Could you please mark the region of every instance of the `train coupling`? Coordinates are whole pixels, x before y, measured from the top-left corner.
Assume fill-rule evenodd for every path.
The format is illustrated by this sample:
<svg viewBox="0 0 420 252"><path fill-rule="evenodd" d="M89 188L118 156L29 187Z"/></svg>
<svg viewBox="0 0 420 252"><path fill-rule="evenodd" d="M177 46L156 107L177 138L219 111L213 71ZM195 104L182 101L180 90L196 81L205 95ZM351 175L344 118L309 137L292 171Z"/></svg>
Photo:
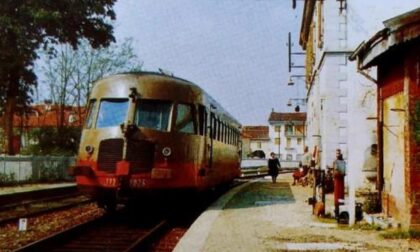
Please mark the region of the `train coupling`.
<svg viewBox="0 0 420 252"><path fill-rule="evenodd" d="M116 176L119 177L124 177L129 175L130 171L130 163L128 161L124 160L117 162L116 169Z"/></svg>

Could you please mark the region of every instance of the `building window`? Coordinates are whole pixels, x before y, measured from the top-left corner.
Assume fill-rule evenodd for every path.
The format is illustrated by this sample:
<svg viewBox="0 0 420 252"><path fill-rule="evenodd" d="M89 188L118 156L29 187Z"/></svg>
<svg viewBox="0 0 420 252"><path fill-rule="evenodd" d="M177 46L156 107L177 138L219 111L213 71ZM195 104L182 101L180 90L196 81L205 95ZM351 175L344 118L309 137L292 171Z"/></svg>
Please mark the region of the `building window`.
<svg viewBox="0 0 420 252"><path fill-rule="evenodd" d="M286 141L286 147L289 148L291 147L291 138L287 138Z"/></svg>
<svg viewBox="0 0 420 252"><path fill-rule="evenodd" d="M262 145L262 143L261 142L257 142L257 148L261 149Z"/></svg>
<svg viewBox="0 0 420 252"><path fill-rule="evenodd" d="M285 132L286 130L286 134L291 134L289 135L293 134L293 125L286 125Z"/></svg>
<svg viewBox="0 0 420 252"><path fill-rule="evenodd" d="M292 161L293 157L293 155L291 154L287 154L286 157L286 161Z"/></svg>
<svg viewBox="0 0 420 252"><path fill-rule="evenodd" d="M302 141L302 138L297 138L297 145L301 145Z"/></svg>
<svg viewBox="0 0 420 252"><path fill-rule="evenodd" d="M280 145L281 142L279 137L275 138L275 145Z"/></svg>
<svg viewBox="0 0 420 252"><path fill-rule="evenodd" d="M282 126L278 125L274 127L274 131L276 132L280 132L281 131L281 127Z"/></svg>
<svg viewBox="0 0 420 252"><path fill-rule="evenodd" d="M304 125L296 125L295 128L295 134L298 135L302 136L304 133Z"/></svg>

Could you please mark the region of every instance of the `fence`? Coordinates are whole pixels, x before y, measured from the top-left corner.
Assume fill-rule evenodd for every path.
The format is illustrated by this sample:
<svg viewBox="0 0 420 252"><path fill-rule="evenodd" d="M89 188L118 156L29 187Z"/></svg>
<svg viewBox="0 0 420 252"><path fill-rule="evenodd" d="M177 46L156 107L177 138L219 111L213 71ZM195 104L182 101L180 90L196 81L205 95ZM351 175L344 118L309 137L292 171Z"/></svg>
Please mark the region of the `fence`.
<svg viewBox="0 0 420 252"><path fill-rule="evenodd" d="M268 160L266 159L243 159L241 162L241 168L242 176L255 175L261 175L268 174L268 166L267 168ZM297 167L298 167L299 163L298 161L280 161L282 169L287 169L285 170L293 169Z"/></svg>
<svg viewBox="0 0 420 252"><path fill-rule="evenodd" d="M68 175L67 171L68 167L75 164L75 157L71 156L12 156L0 155L0 185L9 184L19 182L42 182L65 181L71 181L74 179Z"/></svg>
<svg viewBox="0 0 420 252"><path fill-rule="evenodd" d="M243 159L241 162L241 168L247 168L256 167L267 166L268 162L268 159ZM299 161L288 161L282 160L280 161L282 169L293 168L297 168L299 165Z"/></svg>

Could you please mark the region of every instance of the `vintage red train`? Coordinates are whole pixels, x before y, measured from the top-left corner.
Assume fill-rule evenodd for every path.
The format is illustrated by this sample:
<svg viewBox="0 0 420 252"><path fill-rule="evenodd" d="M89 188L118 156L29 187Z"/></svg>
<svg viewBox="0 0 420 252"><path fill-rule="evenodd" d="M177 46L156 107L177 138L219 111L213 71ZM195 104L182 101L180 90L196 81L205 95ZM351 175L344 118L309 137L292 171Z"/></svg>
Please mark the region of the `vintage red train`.
<svg viewBox="0 0 420 252"><path fill-rule="evenodd" d="M173 191L202 191L233 180L240 175L240 124L200 87L186 80L164 74L148 72L138 72L113 75L96 82L90 96L88 112L81 139L76 165L70 169L80 189L94 197L102 207L112 209L122 199L131 199L150 193Z"/></svg>

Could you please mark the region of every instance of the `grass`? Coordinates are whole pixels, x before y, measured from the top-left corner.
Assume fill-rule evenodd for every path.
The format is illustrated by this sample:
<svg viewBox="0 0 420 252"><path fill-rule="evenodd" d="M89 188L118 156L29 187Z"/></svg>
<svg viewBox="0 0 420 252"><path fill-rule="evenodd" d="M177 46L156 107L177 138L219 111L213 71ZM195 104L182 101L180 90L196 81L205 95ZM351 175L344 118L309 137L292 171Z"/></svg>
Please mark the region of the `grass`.
<svg viewBox="0 0 420 252"><path fill-rule="evenodd" d="M366 222L362 221L357 223L353 226L350 226L346 224L344 225L338 225L339 228L345 230L354 230L354 229L358 230L375 231L381 231L382 229L380 226L376 225L372 225Z"/></svg>
<svg viewBox="0 0 420 252"><path fill-rule="evenodd" d="M226 206L226 208L237 208L256 207L255 202L260 201L270 201L276 204L287 203L294 200L293 194L290 187L289 183L283 182L279 182L275 184L267 182L256 182L244 188L234 197L230 200Z"/></svg>
<svg viewBox="0 0 420 252"><path fill-rule="evenodd" d="M420 239L420 231L418 230L409 230L407 231L398 230L394 231L388 231L380 235L385 239Z"/></svg>

